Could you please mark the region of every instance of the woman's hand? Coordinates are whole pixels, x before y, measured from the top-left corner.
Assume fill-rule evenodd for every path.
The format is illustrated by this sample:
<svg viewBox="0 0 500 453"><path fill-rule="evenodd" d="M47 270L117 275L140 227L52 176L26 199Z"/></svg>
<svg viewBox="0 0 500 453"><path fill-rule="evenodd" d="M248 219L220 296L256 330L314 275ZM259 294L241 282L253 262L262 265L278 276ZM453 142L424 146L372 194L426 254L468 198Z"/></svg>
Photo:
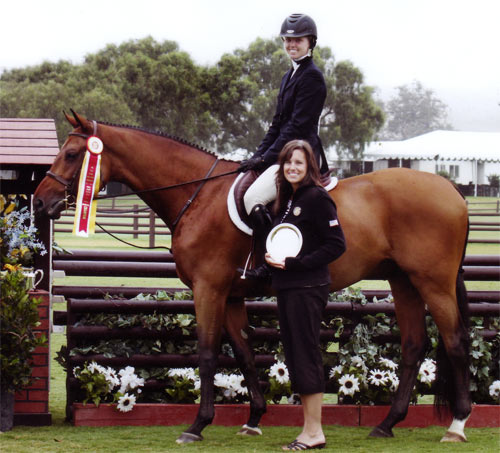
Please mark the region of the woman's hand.
<svg viewBox="0 0 500 453"><path fill-rule="evenodd" d="M265 255L265 259L268 264L273 267L281 269L285 269L285 260L279 261L273 259L269 253L266 253Z"/></svg>

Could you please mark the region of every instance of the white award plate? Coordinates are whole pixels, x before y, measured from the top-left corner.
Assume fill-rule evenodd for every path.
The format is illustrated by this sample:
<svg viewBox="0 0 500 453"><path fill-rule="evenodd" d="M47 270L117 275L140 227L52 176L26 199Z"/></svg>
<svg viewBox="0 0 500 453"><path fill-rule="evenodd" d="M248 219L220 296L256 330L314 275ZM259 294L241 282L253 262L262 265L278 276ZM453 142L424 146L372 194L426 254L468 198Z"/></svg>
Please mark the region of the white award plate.
<svg viewBox="0 0 500 453"><path fill-rule="evenodd" d="M269 234L266 241L266 249L273 259L277 261L282 261L288 257L295 257L300 252L303 241L301 232L295 225L288 223L282 223L273 228Z"/></svg>

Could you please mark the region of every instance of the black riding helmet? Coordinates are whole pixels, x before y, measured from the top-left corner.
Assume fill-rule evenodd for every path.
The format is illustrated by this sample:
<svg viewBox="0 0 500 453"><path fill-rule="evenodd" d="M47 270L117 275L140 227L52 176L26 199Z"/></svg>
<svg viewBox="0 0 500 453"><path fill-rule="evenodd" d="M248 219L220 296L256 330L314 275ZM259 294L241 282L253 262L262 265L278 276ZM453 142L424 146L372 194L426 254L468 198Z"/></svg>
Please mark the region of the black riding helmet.
<svg viewBox="0 0 500 453"><path fill-rule="evenodd" d="M314 20L310 17L304 14L292 14L286 18L281 27L280 35L282 38L287 37L299 37L310 36L310 46L312 50L315 47L317 39L317 29Z"/></svg>

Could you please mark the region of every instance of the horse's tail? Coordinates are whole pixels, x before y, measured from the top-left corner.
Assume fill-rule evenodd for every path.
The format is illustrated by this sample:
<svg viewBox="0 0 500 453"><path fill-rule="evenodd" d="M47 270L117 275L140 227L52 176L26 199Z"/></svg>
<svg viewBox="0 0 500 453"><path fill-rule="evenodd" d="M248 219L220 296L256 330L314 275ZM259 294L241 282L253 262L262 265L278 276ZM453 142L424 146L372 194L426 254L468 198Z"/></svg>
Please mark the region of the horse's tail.
<svg viewBox="0 0 500 453"><path fill-rule="evenodd" d="M457 397L453 369L450 359L447 353L441 335L439 339L436 352L436 370L435 393L435 407L440 417L444 412L448 412L453 409L453 405ZM469 233L469 220L467 223L467 232L463 249L462 260L458 272L456 282L456 294L458 307L461 319L461 324L460 328L462 332L461 345L465 350L466 354L466 362L464 365L469 373L469 351L470 347L469 343L469 309L467 291L465 286L463 264L465 256L465 251Z"/></svg>

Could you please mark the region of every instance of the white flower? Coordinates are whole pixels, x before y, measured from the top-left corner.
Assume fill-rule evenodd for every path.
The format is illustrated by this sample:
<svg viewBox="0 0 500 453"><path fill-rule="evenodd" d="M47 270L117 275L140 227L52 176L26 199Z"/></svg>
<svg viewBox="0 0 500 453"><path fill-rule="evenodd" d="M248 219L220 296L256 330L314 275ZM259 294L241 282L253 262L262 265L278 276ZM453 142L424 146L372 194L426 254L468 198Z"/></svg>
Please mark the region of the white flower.
<svg viewBox="0 0 500 453"><path fill-rule="evenodd" d="M349 374L342 376L339 380L339 384L341 385L338 392L348 396L348 395L352 396L355 392L359 391L359 379L353 375Z"/></svg>
<svg viewBox="0 0 500 453"><path fill-rule="evenodd" d="M243 395L248 394L248 390L246 386L243 386L244 377L243 375L231 374L229 377L229 383L232 389L234 389L238 394Z"/></svg>
<svg viewBox="0 0 500 453"><path fill-rule="evenodd" d="M395 372L391 371L386 373L387 378L390 385L390 390L391 392L395 392L397 389L399 385L399 379Z"/></svg>
<svg viewBox="0 0 500 453"><path fill-rule="evenodd" d="M283 362L278 361L278 362L272 365L270 369L269 376L275 378L279 383L284 384L288 383L289 381L289 374L288 370L286 366Z"/></svg>
<svg viewBox="0 0 500 453"><path fill-rule="evenodd" d="M436 362L432 359L426 358L422 364L422 365L432 372L436 373Z"/></svg>
<svg viewBox="0 0 500 453"><path fill-rule="evenodd" d="M168 371L168 376L171 377L179 377L193 381L194 381L196 380L196 376L195 372L193 368L173 368Z"/></svg>
<svg viewBox="0 0 500 453"><path fill-rule="evenodd" d="M233 388L226 388L223 392L224 397L225 397L228 399L232 399L236 397L237 395L236 390Z"/></svg>
<svg viewBox="0 0 500 453"><path fill-rule="evenodd" d="M361 357L356 355L351 358L351 365L362 370L364 375L365 374L366 374L368 370L367 366L366 366L365 362Z"/></svg>
<svg viewBox="0 0 500 453"><path fill-rule="evenodd" d="M387 368L393 371L397 369L398 367L398 365L393 361L389 359L381 357L379 361L382 366Z"/></svg>
<svg viewBox="0 0 500 453"><path fill-rule="evenodd" d="M110 367L107 367L104 371L104 375L109 386L109 391L111 391L116 387L120 385L120 380L115 370Z"/></svg>
<svg viewBox="0 0 500 453"><path fill-rule="evenodd" d="M370 383L376 386L382 386L386 384L388 379L386 371L382 371L378 369L374 369L369 372L368 381Z"/></svg>
<svg viewBox="0 0 500 453"><path fill-rule="evenodd" d="M135 375L135 371L134 367L128 366L125 368L120 370L118 374L122 377L128 375Z"/></svg>
<svg viewBox="0 0 500 453"><path fill-rule="evenodd" d="M127 412L132 410L136 402L136 397L133 395L129 395L127 392L125 395L121 396L118 400L117 409L121 411L122 412Z"/></svg>
<svg viewBox="0 0 500 453"><path fill-rule="evenodd" d="M125 394L130 390L140 387L144 386L144 379L138 377L135 373L135 368L128 366L126 368L119 371L120 378L120 386L119 393Z"/></svg>
<svg viewBox="0 0 500 453"><path fill-rule="evenodd" d="M355 366L356 367L361 368L365 365L364 362L364 361L360 356L356 355L351 358L351 365Z"/></svg>
<svg viewBox="0 0 500 453"><path fill-rule="evenodd" d="M94 373L96 372L105 375L106 371L106 369L94 361L92 361L87 367L88 371L92 372L90 373Z"/></svg>
<svg viewBox="0 0 500 453"><path fill-rule="evenodd" d="M500 399L500 380L495 380L489 387L489 392L490 396L497 400Z"/></svg>
<svg viewBox="0 0 500 453"><path fill-rule="evenodd" d="M420 382L429 384L433 382L435 379L436 366L434 361L430 359L425 359L419 369L418 378Z"/></svg>
<svg viewBox="0 0 500 453"><path fill-rule="evenodd" d="M217 387L224 388L228 388L229 385L228 380L228 376L222 373L216 373L214 377L214 385Z"/></svg>
<svg viewBox="0 0 500 453"><path fill-rule="evenodd" d="M343 371L343 366L341 365L337 365L331 369L329 374L329 378L333 378L338 375L341 375Z"/></svg>

